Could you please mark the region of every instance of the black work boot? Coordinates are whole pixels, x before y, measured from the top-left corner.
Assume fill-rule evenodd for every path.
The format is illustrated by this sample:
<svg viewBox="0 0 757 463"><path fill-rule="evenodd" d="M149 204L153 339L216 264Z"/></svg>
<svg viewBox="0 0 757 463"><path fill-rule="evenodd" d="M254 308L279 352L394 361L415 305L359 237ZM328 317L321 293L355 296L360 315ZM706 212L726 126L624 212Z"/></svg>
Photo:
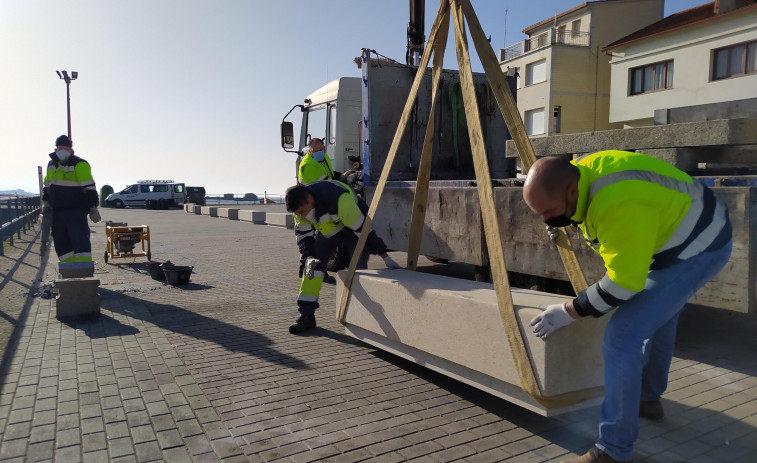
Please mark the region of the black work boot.
<svg viewBox="0 0 757 463"><path fill-rule="evenodd" d="M334 276L327 274L329 273L324 273L323 282L323 283L328 284L336 284L336 280Z"/></svg>
<svg viewBox="0 0 757 463"><path fill-rule="evenodd" d="M316 328L316 321L314 315L302 315L297 319L296 323L289 327L289 332L292 334L299 334L311 329Z"/></svg>
<svg viewBox="0 0 757 463"><path fill-rule="evenodd" d="M660 400L646 401L640 401L639 416L651 420L661 420L664 416L664 411Z"/></svg>

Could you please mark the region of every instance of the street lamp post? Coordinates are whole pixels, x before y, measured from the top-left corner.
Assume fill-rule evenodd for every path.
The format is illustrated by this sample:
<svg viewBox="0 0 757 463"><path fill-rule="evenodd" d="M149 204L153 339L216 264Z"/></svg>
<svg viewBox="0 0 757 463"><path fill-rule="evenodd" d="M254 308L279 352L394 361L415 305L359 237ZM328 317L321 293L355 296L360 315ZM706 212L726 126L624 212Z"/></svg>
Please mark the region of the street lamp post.
<svg viewBox="0 0 757 463"><path fill-rule="evenodd" d="M78 72L72 71L70 77L67 71L56 71L60 79L64 80L66 84L67 94L67 112L68 132L68 136L71 140L71 123L70 100L70 84L72 80L76 80L78 77Z"/></svg>

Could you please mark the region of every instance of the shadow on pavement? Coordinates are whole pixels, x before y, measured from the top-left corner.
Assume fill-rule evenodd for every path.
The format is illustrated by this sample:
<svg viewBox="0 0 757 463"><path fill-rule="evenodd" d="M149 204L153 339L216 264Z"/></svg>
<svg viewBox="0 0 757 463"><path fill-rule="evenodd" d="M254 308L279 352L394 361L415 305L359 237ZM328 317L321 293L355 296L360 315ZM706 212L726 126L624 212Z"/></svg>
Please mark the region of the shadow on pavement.
<svg viewBox="0 0 757 463"><path fill-rule="evenodd" d="M141 331L138 328L128 325L122 323L107 314L101 313L98 317L78 320L63 320L61 322L73 329L82 330L90 339L97 339L115 336L135 335Z"/></svg>
<svg viewBox="0 0 757 463"><path fill-rule="evenodd" d="M268 337L256 332L227 323L172 305L155 303L127 295L123 293L100 288L101 301L102 307L112 311L132 318L139 319L163 329L220 345L230 351L248 354L269 362L300 370L311 369L306 363L299 359L283 353L271 347L273 343Z"/></svg>
<svg viewBox="0 0 757 463"><path fill-rule="evenodd" d="M24 290L24 301L19 310L14 302L17 296L20 300L21 295L8 294L0 308L0 366L0 385L4 384L10 363L17 348L20 336L32 305L36 303L40 285L52 249L45 256L40 259L39 248L37 241L39 232L35 227L23 232L23 237L14 239L14 245L6 247L4 256L0 257L0 291L7 290L8 285L15 286ZM32 272L35 276L30 279Z"/></svg>

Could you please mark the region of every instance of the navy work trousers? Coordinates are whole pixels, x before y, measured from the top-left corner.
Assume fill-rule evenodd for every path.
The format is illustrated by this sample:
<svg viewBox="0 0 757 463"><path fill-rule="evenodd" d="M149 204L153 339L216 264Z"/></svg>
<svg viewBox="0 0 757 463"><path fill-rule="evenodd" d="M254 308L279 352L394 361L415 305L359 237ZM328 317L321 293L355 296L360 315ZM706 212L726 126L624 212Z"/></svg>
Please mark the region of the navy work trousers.
<svg viewBox="0 0 757 463"><path fill-rule="evenodd" d="M91 261L91 254L90 231L87 220L88 216L88 209L79 209L57 210L53 210L53 220L51 232L54 242L55 250L60 262Z"/></svg>

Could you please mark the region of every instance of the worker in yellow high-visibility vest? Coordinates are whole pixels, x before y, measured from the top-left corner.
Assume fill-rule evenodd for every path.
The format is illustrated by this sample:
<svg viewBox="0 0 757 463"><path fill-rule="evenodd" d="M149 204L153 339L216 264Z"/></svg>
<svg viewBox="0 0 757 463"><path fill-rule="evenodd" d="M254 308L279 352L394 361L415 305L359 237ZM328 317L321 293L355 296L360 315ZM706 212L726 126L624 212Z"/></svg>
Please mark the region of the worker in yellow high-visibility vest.
<svg viewBox="0 0 757 463"><path fill-rule="evenodd" d="M90 231L87 220L87 215L95 223L100 221L98 194L89 163L85 160L74 155L71 139L64 134L56 139L56 150L49 154L50 160L47 167L43 191L43 214L52 214L52 235L57 256L61 262L91 262Z"/></svg>
<svg viewBox="0 0 757 463"><path fill-rule="evenodd" d="M298 178L299 182L306 185L317 181L330 180L340 180L342 173L334 171L329 157L325 150L325 146L321 138L312 138L308 144L308 148L298 168ZM323 282L329 284L336 284L336 279L324 270Z"/></svg>
<svg viewBox="0 0 757 463"><path fill-rule="evenodd" d="M302 279L297 304L300 315L295 324L289 328L290 333L298 334L316 327L314 314L319 305L318 300L327 260L337 245L345 241L351 254L355 248L364 223L369 206L346 185L336 180L314 182L308 185L298 185L288 188L285 197L287 210L293 213L295 222L295 234L301 257L299 275ZM387 253L387 249L382 239L371 229L357 268L366 268L369 253L381 256L388 268L393 269L400 267Z"/></svg>
<svg viewBox="0 0 757 463"><path fill-rule="evenodd" d="M309 143L308 150L300 163L298 170L298 178L301 183L308 184L316 181L327 180L340 180L341 174L333 170L330 159L325 150L325 146L322 140L318 138L312 138Z"/></svg>
<svg viewBox="0 0 757 463"><path fill-rule="evenodd" d="M615 310L606 327L603 342L605 397L601 408L597 443L585 455L562 461L566 463L607 463L631 461L638 430L638 418L660 419L664 414L660 398L667 386L668 373L672 358L678 317L688 300L726 265L732 249L732 230L726 205L713 191L677 168L651 156L623 151L601 151L570 161L561 157L544 157L534 163L525 182L523 193L525 202L550 227L579 226L588 244L603 258L607 273L568 303L551 305L531 322L535 334L543 339L577 319L588 316L598 317Z"/></svg>

